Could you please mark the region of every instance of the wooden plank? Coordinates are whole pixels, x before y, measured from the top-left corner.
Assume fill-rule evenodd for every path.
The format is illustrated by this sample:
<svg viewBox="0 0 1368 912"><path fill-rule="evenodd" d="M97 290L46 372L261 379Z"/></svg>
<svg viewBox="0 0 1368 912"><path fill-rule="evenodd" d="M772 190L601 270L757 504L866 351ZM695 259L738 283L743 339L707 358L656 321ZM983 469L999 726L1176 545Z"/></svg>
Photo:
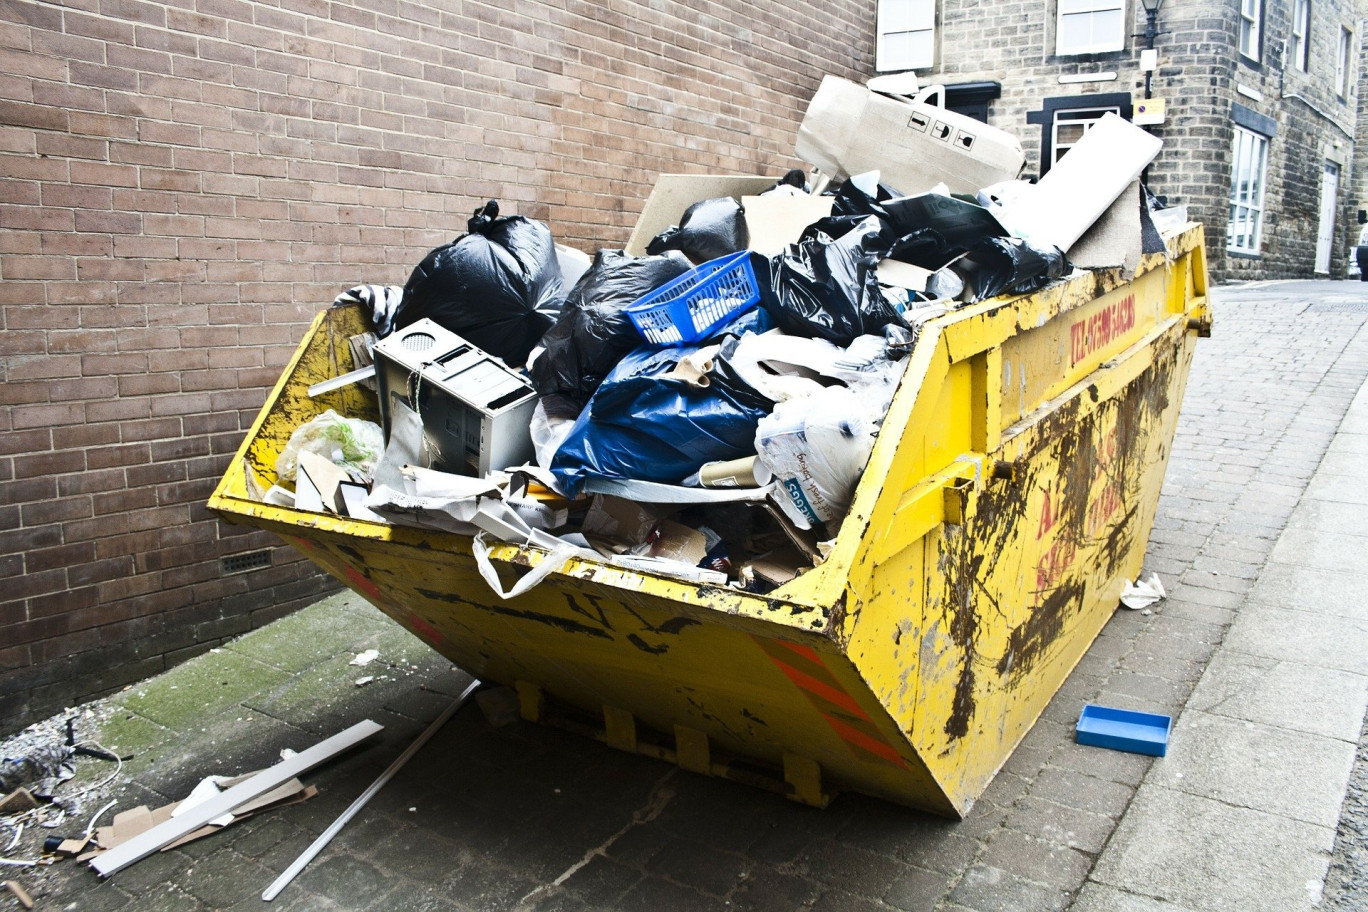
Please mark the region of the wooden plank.
<svg viewBox="0 0 1368 912"><path fill-rule="evenodd" d="M366 720L309 748L282 761L211 799L142 833L93 859L90 864L103 876L109 876L221 816L292 779L380 731L384 727L372 720Z"/></svg>

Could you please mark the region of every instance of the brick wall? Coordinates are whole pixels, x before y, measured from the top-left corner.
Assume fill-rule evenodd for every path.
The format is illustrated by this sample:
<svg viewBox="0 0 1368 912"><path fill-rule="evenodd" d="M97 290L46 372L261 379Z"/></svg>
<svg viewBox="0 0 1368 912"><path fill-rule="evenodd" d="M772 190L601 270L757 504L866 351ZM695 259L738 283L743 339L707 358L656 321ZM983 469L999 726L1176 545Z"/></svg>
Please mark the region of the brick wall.
<svg viewBox="0 0 1368 912"><path fill-rule="evenodd" d="M313 314L356 281L400 283L427 250L456 236L479 201L497 197L505 210L546 220L559 240L587 250L622 244L658 172L781 173L790 166L797 122L824 72L862 78L873 66L873 4L865 2L547 2L427 4L402 0L200 0L166 4L133 0L6 1L0 9L0 311L3 321L0 432L0 732L142 677L312 600L334 585L271 536L216 522L202 506ZM262 551L267 567L225 574L223 558Z"/></svg>

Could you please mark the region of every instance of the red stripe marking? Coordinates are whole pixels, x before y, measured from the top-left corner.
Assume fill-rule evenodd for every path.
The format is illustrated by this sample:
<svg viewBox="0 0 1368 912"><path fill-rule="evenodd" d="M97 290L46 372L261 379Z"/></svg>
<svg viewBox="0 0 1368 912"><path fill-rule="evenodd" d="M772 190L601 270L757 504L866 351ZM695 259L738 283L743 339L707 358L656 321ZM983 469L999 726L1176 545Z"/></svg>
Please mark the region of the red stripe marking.
<svg viewBox="0 0 1368 912"><path fill-rule="evenodd" d="M774 662L787 677L802 689L846 710L861 719L868 720L868 716L848 693L824 683L790 666L778 659L772 657Z"/></svg>
<svg viewBox="0 0 1368 912"><path fill-rule="evenodd" d="M810 647L800 644L778 641L777 645L784 647L821 667L825 667L818 653Z"/></svg>
<svg viewBox="0 0 1368 912"><path fill-rule="evenodd" d="M885 742L848 725L840 720L826 714L825 719L835 732L844 740L899 766L905 766L905 762L899 753Z"/></svg>

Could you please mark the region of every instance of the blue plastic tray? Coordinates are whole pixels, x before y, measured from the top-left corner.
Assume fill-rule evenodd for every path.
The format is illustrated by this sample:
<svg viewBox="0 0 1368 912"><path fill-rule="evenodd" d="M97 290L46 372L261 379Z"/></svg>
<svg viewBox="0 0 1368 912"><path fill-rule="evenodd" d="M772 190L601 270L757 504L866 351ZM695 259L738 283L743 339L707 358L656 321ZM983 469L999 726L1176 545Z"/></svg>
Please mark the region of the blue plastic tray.
<svg viewBox="0 0 1368 912"><path fill-rule="evenodd" d="M1170 716L1088 704L1082 710L1076 727L1076 741L1082 744L1156 756L1165 756L1172 723Z"/></svg>

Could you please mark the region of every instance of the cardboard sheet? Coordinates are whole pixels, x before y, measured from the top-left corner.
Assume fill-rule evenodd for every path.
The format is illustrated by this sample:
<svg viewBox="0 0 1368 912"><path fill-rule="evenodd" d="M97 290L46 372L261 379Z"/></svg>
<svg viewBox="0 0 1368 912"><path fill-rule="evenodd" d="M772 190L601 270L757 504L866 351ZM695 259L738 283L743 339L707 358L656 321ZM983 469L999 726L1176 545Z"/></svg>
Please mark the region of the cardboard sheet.
<svg viewBox="0 0 1368 912"><path fill-rule="evenodd" d="M797 242L806 226L830 215L835 197L799 195L768 195L764 196L745 196L741 200L749 236L749 249L770 257L783 253L787 246Z"/></svg>
<svg viewBox="0 0 1368 912"><path fill-rule="evenodd" d="M687 207L698 201L726 196L740 199L744 196L756 195L774 186L778 177L721 175L662 174L646 201L625 249L629 255L644 257L648 243L662 231L677 224Z"/></svg>

